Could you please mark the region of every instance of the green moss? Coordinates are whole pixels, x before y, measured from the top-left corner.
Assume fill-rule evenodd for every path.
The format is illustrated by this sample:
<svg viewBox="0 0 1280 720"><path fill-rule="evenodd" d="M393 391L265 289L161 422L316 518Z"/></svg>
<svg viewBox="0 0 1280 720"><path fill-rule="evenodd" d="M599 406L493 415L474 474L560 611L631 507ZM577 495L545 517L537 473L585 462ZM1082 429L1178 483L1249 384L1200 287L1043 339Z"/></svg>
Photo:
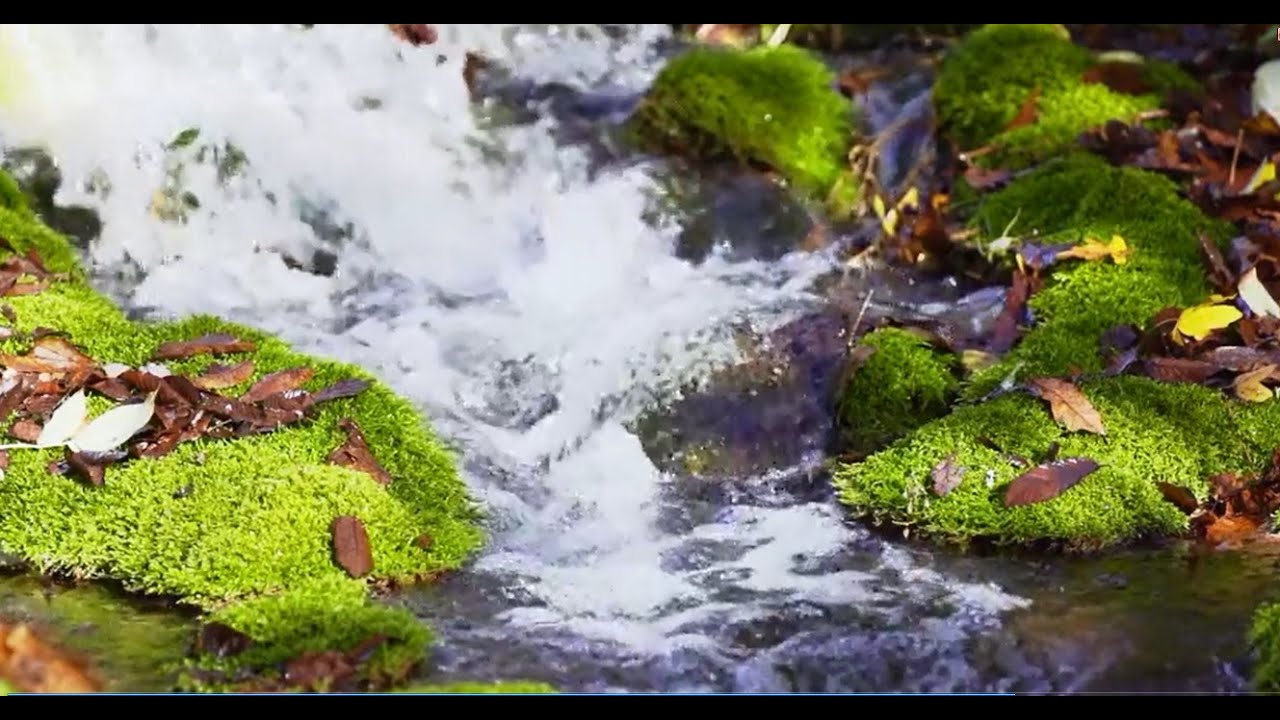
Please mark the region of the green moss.
<svg viewBox="0 0 1280 720"><path fill-rule="evenodd" d="M969 398L982 396L1016 369L1020 378L1065 374L1074 367L1090 373L1102 369L1099 340L1104 331L1118 324L1145 325L1161 308L1201 303L1211 291L1200 260L1198 234L1204 232L1220 242L1231 236L1230 225L1206 218L1198 209L1178 196L1175 184L1162 176L1131 168L1116 168L1091 155L1075 153L1047 164L983 200L972 223L988 238L996 237L1014 220L1011 236L1032 236L1028 241L1044 244L1076 243L1090 237L1106 240L1119 233L1131 249L1126 263L1065 261L1050 269L1044 286L1028 303L1035 323L1018 344L1002 361L976 375L964 391Z"/></svg>
<svg viewBox="0 0 1280 720"><path fill-rule="evenodd" d="M1254 689L1259 692L1268 693L1280 692L1280 603L1273 603L1261 607L1255 614L1249 632L1248 640L1257 656L1257 662L1252 672Z"/></svg>
<svg viewBox="0 0 1280 720"><path fill-rule="evenodd" d="M899 37L911 37L921 35L950 35L964 32L975 26L963 24L793 24L788 33L786 42L823 51L834 51L863 49ZM760 41L768 40L779 25L760 25Z"/></svg>
<svg viewBox="0 0 1280 720"><path fill-rule="evenodd" d="M1203 497L1208 475L1220 472L1261 472L1280 439L1280 405L1248 406L1231 400L1218 391L1194 385L1157 383L1146 378L1123 376L1086 383L1082 389L1100 413L1107 428L1106 436L1066 432L1052 419L1044 401L1022 394L1002 396L980 405L965 406L911 434L863 463L839 468L834 477L841 499L862 514L908 526L940 539L962 541L980 537L1002 543L1026 543L1048 540L1076 549L1103 547L1147 535L1177 532L1185 527L1185 516L1162 497L1155 483L1165 481L1190 487ZM1097 460L1101 468L1055 499L1030 506L1006 508L1002 500L1006 487L1022 470L982 441L987 437L1005 452L1039 461L1052 443L1060 443L1060 457L1084 456ZM932 493L931 469L953 454L965 473L960 485L943 497Z"/></svg>
<svg viewBox="0 0 1280 720"><path fill-rule="evenodd" d="M850 377L841 396L838 409L838 423L843 447L867 454L877 450L923 424L946 413L959 385L957 374L958 364L953 355L938 352L917 336L898 328L883 328L867 334L860 343L877 349Z"/></svg>
<svg viewBox="0 0 1280 720"><path fill-rule="evenodd" d="M429 632L409 611L372 602L368 599L364 583L350 579L330 577L300 585L285 593L260 597L234 604L213 614L208 620L225 624L249 636L253 642L246 651L227 660L215 661L203 657L199 665L202 669L231 673L249 670L261 677L280 664L308 652L322 652L328 650L348 651L377 634L386 638L362 669L365 679L379 686L402 679L412 667L423 659L431 637Z"/></svg>
<svg viewBox="0 0 1280 720"><path fill-rule="evenodd" d="M397 691L403 693L436 694L441 693L472 694L538 694L557 693L556 689L544 683L527 681L501 681L492 683L474 682L460 682L436 684L421 684L409 686Z"/></svg>
<svg viewBox="0 0 1280 720"><path fill-rule="evenodd" d="M28 212L25 195L16 180L6 173L0 171L0 207L23 214Z"/></svg>
<svg viewBox="0 0 1280 720"><path fill-rule="evenodd" d="M10 694L15 692L15 689L13 687L3 680L0 680L0 696Z"/></svg>
<svg viewBox="0 0 1280 720"><path fill-rule="evenodd" d="M230 624L248 627L262 643L252 662L284 657L295 650L363 638L372 630L400 640L382 668L421 656L427 633L408 614L365 603L364 581L350 581L331 558L330 528L333 517L352 513L366 524L374 558L373 580L409 581L457 567L481 543L475 509L448 453L411 404L356 366L304 356L264 332L202 316L161 324L131 322L106 298L89 287L66 240L24 214L0 207L0 233L21 251L34 246L51 269L72 274L40 294L5 299L16 312L19 331L44 326L63 330L85 351L99 361L141 365L160 343L222 331L257 343L257 350L235 358L253 360L256 374L235 392L270 372L305 365L315 370L305 387L313 391L343 379L366 378L373 384L360 395L319 405L312 420L270 434L233 440L188 442L163 458L131 460L108 468L105 486L95 488L46 471L58 450L14 450L0 492L0 551L24 558L40 570L118 579L127 589L167 595L208 608L221 607ZM379 460L396 481L384 488L362 473L328 464L324 458L346 438L337 423L346 417L356 419ZM195 372L216 360L203 356L169 364L174 372ZM25 352L22 342L11 340L0 345L4 352ZM432 540L426 550L414 543L423 534ZM225 608L226 601L243 598L250 601Z"/></svg>
<svg viewBox="0 0 1280 720"><path fill-rule="evenodd" d="M632 136L646 147L713 159L731 157L744 162L759 162L776 169L804 194L824 199L847 164L846 155L852 139L854 113L851 103L834 89L834 75L819 58L800 48L784 45L774 48L762 47L744 51L705 47L694 49L674 59L663 69L629 123Z"/></svg>
<svg viewBox="0 0 1280 720"><path fill-rule="evenodd" d="M946 57L933 92L940 124L956 144L966 150L993 143L998 151L982 157L982 164L1022 167L1059 153L1076 143L1079 133L1112 119L1130 120L1140 112L1157 108L1165 92L1174 87L1196 88L1196 82L1173 65L1154 60L1142 62L1143 76L1152 91L1141 95L1118 94L1101 84L1084 83L1084 72L1098 61L1093 53L1072 43L1060 25L988 25L974 31ZM1004 131L1034 91L1039 90L1037 122Z"/></svg>

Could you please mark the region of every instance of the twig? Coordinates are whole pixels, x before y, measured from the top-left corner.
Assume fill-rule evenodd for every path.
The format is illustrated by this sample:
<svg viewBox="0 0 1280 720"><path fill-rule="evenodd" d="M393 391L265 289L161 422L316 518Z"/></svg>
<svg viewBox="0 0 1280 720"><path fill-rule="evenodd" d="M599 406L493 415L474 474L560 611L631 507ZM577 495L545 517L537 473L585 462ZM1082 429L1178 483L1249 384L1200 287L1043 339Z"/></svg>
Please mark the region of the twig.
<svg viewBox="0 0 1280 720"><path fill-rule="evenodd" d="M775 29L766 43L768 47L775 47L783 43L789 33L792 26L791 24L780 24Z"/></svg>
<svg viewBox="0 0 1280 720"><path fill-rule="evenodd" d="M1238 130L1235 147L1233 153L1228 180L1228 188L1234 186L1234 180L1240 151L1240 147L1243 140L1244 130L1242 128Z"/></svg>
<svg viewBox="0 0 1280 720"><path fill-rule="evenodd" d="M857 331L869 306L872 297L874 293L874 289L868 289L867 293L857 316L850 328L850 334L848 342L850 348L856 343Z"/></svg>

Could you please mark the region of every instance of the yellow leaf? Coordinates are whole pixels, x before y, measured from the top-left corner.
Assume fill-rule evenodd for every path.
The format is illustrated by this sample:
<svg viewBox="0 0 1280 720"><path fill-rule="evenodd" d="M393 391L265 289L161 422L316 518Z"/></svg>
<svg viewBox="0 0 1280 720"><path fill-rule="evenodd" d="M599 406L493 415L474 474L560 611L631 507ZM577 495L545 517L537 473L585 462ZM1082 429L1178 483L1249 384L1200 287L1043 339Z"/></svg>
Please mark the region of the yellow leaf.
<svg viewBox="0 0 1280 720"><path fill-rule="evenodd" d="M899 201L896 206L897 210L912 209L916 209L919 205L919 194L917 188L913 186L907 191Z"/></svg>
<svg viewBox="0 0 1280 720"><path fill-rule="evenodd" d="M1225 328L1243 317L1242 312L1233 305L1224 305L1211 304L1195 306L1184 310L1179 317L1174 330L1174 340L1181 342L1180 336L1187 336L1200 341L1216 330Z"/></svg>
<svg viewBox="0 0 1280 720"><path fill-rule="evenodd" d="M1269 159L1262 163L1243 189L1242 193L1252 193L1264 184L1276 179L1277 175L1275 164Z"/></svg>
<svg viewBox="0 0 1280 720"><path fill-rule="evenodd" d="M882 197L878 195L874 195L872 201L873 209L877 216L883 220L886 214L886 208L885 203Z"/></svg>
<svg viewBox="0 0 1280 720"><path fill-rule="evenodd" d="M995 363L997 359L995 355L981 350L973 349L963 349L960 354L960 360L963 367L970 372L976 372L991 366Z"/></svg>
<svg viewBox="0 0 1280 720"><path fill-rule="evenodd" d="M1095 238L1087 238L1083 244L1074 247L1059 254L1058 258L1075 258L1087 261L1094 261L1109 257L1117 264L1125 263L1130 252L1124 239L1118 235L1113 235L1110 241L1105 244Z"/></svg>
<svg viewBox="0 0 1280 720"><path fill-rule="evenodd" d="M1242 373L1234 379L1233 386L1236 396L1242 400L1249 402L1264 402L1274 397L1274 391L1262 383L1277 370L1277 366L1268 364L1248 372Z"/></svg>

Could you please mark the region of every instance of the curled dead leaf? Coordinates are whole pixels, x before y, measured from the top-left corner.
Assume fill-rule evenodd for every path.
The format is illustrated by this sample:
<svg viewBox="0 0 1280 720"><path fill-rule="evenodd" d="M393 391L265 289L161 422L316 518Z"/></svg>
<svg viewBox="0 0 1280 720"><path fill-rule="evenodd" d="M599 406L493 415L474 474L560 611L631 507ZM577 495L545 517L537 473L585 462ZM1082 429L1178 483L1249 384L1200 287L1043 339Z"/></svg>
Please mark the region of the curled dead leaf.
<svg viewBox="0 0 1280 720"><path fill-rule="evenodd" d="M270 396L290 391L300 387L313 377L315 371L308 367L303 366L286 369L269 374L262 378L240 397L241 402L259 402Z"/></svg>
<svg viewBox="0 0 1280 720"><path fill-rule="evenodd" d="M327 456L327 461L332 464L361 471L369 475L381 485L389 485L393 480L392 476L380 465L364 437L359 425L353 419L345 418L339 422L339 427L347 433L346 441Z"/></svg>
<svg viewBox="0 0 1280 720"><path fill-rule="evenodd" d="M1074 384L1066 380L1055 378L1038 378L1031 380L1028 384L1034 394L1048 402L1054 419L1068 431L1081 431L1103 435L1106 434L1104 423L1099 413L1082 391Z"/></svg>
<svg viewBox="0 0 1280 720"><path fill-rule="evenodd" d="M254 363L248 359L233 365L213 364L202 373L192 379L192 383L198 388L205 390L216 390L236 386L246 381L253 375L255 368Z"/></svg>
<svg viewBox="0 0 1280 720"><path fill-rule="evenodd" d="M191 340L181 341L171 341L163 343L155 350L150 359L154 361L181 359L203 354L219 355L254 351L257 347L253 342L240 340L231 335L223 333L212 333Z"/></svg>

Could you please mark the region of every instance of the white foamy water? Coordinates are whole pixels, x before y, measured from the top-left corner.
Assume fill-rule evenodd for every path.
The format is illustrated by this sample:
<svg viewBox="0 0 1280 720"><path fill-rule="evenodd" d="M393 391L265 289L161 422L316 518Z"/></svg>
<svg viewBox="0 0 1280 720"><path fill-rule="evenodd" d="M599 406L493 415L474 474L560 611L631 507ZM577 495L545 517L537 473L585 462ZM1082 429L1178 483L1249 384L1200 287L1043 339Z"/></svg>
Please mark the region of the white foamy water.
<svg viewBox="0 0 1280 720"><path fill-rule="evenodd" d="M60 201L95 206L106 224L91 259L104 270L129 261L147 272L128 300L169 314L216 312L275 330L305 348L365 364L416 401L478 468L468 479L493 516L495 534L477 569L510 577L539 602L536 610L514 608L502 619L514 625L553 626L657 651L666 642L688 642L683 625L733 608L705 578L714 574L746 593L856 604L915 592L911 587L877 588L875 572L800 573L797 560L834 553L855 536L826 505L739 509L700 526L686 539L659 530L666 479L647 459L625 423L643 401L710 363L732 357L723 330L735 320L766 317L801 298L810 281L830 266L827 258L797 254L775 263L711 261L695 266L673 256L674 229L641 221L648 197L659 188L645 166L589 175L585 152L553 143L550 123L484 130L461 79L465 50L475 50L535 80L640 90L661 65L652 44L666 35L666 26L630 27L616 39L592 27L444 26L437 45L414 49L394 40L384 26L319 26L305 33L289 26L4 26L0 42L9 99L0 111L1 138L8 145L44 144L57 157L66 178ZM249 172L222 188L211 167L189 165L184 183L201 201L184 224L160 222L147 210L165 177L165 143L188 126L200 128L198 143L232 141L250 158ZM322 244L297 213L296 199L333 206L336 222L353 224L356 238L337 248L337 273L327 278L288 268L279 253L303 257ZM1019 604L996 588L966 585L924 571L906 577L929 592L943 591L996 612ZM688 539L737 544L742 552L698 567L674 569L668 559ZM89 191L83 181L105 175L110 192ZM511 418L539 404L545 407L520 424Z"/></svg>

